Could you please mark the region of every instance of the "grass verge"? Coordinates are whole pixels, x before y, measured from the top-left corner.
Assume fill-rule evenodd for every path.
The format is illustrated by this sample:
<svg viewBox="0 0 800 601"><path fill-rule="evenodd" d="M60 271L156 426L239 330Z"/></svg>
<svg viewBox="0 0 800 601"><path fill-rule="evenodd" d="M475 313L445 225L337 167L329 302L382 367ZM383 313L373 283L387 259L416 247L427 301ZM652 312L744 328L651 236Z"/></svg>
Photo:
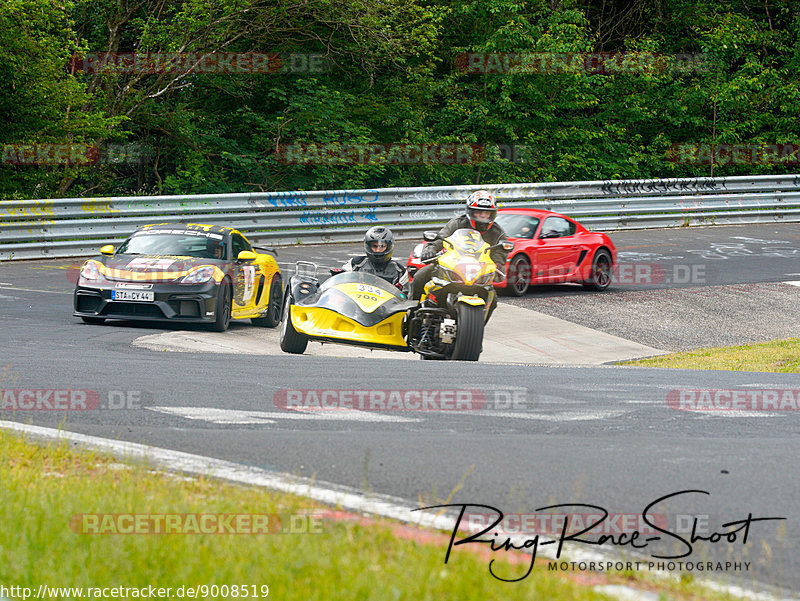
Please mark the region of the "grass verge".
<svg viewBox="0 0 800 601"><path fill-rule="evenodd" d="M0 584L9 587L83 587L85 598L89 587L160 587L239 586L238 594L218 594L215 598L250 597L267 597L285 600L375 600L570 599L594 601L608 598L586 585L635 582L636 578L627 573L558 575L548 573L544 561L521 583L503 583L488 575L488 559L495 559L494 571L511 577L525 573L528 559L510 563L499 552L492 555L456 550L447 565L442 564L448 535L418 531L419 536L398 533L397 525L386 521L368 522L351 519L328 519L313 523L306 512L325 509L304 498L202 478L185 478L149 470L143 465L122 465L109 456L70 448L67 443L33 443L0 429L0 510L3 526L0 530ZM238 534L134 534L112 533L118 529L154 530L154 522L136 523L120 517L138 514L154 516L178 515L184 529L189 530L189 515L282 515L280 531L269 534L250 534L236 522ZM638 583L643 588L661 593L661 599L727 599L725 595L700 593L692 583ZM65 592L48 598L77 598L78 594ZM188 598L210 598L202 593ZM299 517L295 524L287 517Z"/></svg>
<svg viewBox="0 0 800 601"><path fill-rule="evenodd" d="M620 365L635 365L653 367L712 370L748 371L786 373L800 373L800 338L790 339L735 346L712 348L704 348L686 352L669 354L640 360L621 362Z"/></svg>

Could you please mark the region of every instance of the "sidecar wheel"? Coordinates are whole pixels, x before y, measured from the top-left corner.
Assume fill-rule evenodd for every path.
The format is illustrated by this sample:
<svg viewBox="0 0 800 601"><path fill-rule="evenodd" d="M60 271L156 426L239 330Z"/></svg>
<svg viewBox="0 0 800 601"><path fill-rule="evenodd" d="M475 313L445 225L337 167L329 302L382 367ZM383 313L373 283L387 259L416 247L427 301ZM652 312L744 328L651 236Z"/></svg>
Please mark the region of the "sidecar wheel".
<svg viewBox="0 0 800 601"><path fill-rule="evenodd" d="M456 339L450 360L477 361L481 353L484 331L484 307L468 305L464 303L457 303L457 309L458 317Z"/></svg>
<svg viewBox="0 0 800 601"><path fill-rule="evenodd" d="M280 347L285 352L295 354L302 354L306 350L308 342L308 337L296 330L291 321L291 317L290 313L292 304L292 300L291 296L287 295L283 304L283 312L280 336Z"/></svg>

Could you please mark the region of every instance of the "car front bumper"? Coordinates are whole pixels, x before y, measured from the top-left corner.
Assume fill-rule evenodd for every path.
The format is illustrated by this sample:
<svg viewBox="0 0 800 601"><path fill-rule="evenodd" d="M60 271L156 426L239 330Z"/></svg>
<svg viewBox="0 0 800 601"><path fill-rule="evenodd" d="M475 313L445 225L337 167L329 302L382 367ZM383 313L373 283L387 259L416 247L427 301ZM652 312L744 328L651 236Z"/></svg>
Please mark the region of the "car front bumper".
<svg viewBox="0 0 800 601"><path fill-rule="evenodd" d="M139 320L152 320L194 323L206 323L215 321L216 300L219 284L212 282L196 285L156 283L146 290L154 293L154 301L112 300L112 292L128 289L115 283L107 282L96 285L78 284L74 292L74 316L108 319Z"/></svg>

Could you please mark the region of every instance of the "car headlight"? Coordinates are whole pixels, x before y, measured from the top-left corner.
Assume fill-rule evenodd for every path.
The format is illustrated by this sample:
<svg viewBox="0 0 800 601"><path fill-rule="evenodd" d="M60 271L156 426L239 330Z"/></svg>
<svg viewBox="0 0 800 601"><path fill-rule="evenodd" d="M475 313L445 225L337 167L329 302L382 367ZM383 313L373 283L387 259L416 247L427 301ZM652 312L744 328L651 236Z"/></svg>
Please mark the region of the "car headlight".
<svg viewBox="0 0 800 601"><path fill-rule="evenodd" d="M210 266L206 266L195 269L182 278L180 283L185 284L198 284L207 282L213 278L214 272L214 268Z"/></svg>
<svg viewBox="0 0 800 601"><path fill-rule="evenodd" d="M87 281L100 281L102 278L96 262L92 261L88 261L81 267L80 274L80 278Z"/></svg>

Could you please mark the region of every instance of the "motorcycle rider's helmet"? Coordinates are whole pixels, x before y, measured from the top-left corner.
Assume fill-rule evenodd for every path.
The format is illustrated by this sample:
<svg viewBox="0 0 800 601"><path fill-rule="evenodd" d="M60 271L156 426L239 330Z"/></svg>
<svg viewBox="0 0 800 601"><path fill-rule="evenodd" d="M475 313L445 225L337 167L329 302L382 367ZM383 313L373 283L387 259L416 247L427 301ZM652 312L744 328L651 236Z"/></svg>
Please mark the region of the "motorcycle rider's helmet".
<svg viewBox="0 0 800 601"><path fill-rule="evenodd" d="M496 218L498 209L496 200L493 194L485 190L479 190L471 193L466 202L466 214L470 222L471 227L481 232L487 231L491 226Z"/></svg>
<svg viewBox="0 0 800 601"><path fill-rule="evenodd" d="M366 232L364 240L366 255L373 264L382 264L387 263L391 260L394 244L393 235L390 229L382 226L374 226Z"/></svg>

